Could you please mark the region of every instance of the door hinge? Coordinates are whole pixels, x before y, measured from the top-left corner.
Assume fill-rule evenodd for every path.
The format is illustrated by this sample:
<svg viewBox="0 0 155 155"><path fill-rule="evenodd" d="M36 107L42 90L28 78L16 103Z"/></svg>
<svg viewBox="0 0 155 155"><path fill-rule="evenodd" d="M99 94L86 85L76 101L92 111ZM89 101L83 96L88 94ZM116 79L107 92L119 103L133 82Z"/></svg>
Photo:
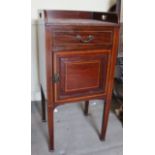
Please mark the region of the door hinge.
<svg viewBox="0 0 155 155"><path fill-rule="evenodd" d="M58 73L54 74L53 78L52 79L52 80L54 83L58 83L60 80L59 74Z"/></svg>

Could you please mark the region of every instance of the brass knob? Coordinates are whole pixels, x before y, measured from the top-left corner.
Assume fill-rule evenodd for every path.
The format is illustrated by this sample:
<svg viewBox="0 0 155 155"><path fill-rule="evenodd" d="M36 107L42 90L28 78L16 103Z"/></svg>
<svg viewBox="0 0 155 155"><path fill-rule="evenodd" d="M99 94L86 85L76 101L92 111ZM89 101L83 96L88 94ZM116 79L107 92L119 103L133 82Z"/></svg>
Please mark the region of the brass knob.
<svg viewBox="0 0 155 155"><path fill-rule="evenodd" d="M83 36L78 35L77 34L76 39L83 43L87 43L91 42L94 38L94 36L90 35L85 39L81 37Z"/></svg>

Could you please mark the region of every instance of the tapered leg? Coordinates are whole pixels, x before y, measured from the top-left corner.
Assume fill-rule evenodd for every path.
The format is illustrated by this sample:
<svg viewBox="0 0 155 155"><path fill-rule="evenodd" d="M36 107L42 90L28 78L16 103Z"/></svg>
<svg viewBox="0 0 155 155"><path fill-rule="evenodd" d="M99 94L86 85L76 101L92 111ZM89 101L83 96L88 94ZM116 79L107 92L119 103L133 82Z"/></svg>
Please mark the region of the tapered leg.
<svg viewBox="0 0 155 155"><path fill-rule="evenodd" d="M50 106L48 106L48 124L49 138L49 150L54 150L54 109Z"/></svg>
<svg viewBox="0 0 155 155"><path fill-rule="evenodd" d="M88 115L89 103L89 101L86 101L85 104L84 114L87 115Z"/></svg>
<svg viewBox="0 0 155 155"><path fill-rule="evenodd" d="M108 123L108 119L110 110L111 101L111 97L107 97L107 99L105 101L103 115L102 122L102 126L100 138L101 140L105 140L106 132Z"/></svg>
<svg viewBox="0 0 155 155"><path fill-rule="evenodd" d="M46 111L45 98L44 93L42 87L41 88L41 96L42 110L42 121L45 122L46 120Z"/></svg>

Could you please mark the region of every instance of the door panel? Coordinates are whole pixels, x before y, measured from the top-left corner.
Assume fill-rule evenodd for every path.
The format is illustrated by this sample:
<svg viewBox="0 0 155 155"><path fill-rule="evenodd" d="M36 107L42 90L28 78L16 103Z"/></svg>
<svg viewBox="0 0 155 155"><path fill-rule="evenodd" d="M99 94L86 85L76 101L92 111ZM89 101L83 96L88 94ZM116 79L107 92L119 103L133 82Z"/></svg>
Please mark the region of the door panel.
<svg viewBox="0 0 155 155"><path fill-rule="evenodd" d="M101 50L99 51L90 51L84 52L80 51L70 52L60 52L54 53L54 74L59 74L59 82L55 83L55 102L63 100L70 98L76 98L84 96L88 97L97 94L101 94L102 96L105 92L105 86L107 74L109 51Z"/></svg>
<svg viewBox="0 0 155 155"><path fill-rule="evenodd" d="M95 61L89 61L81 60L81 62L65 62L65 67L66 71L65 78L65 92L79 91L80 90L84 89L97 88L99 84L99 78L98 78L100 74L100 68L101 62L97 60Z"/></svg>

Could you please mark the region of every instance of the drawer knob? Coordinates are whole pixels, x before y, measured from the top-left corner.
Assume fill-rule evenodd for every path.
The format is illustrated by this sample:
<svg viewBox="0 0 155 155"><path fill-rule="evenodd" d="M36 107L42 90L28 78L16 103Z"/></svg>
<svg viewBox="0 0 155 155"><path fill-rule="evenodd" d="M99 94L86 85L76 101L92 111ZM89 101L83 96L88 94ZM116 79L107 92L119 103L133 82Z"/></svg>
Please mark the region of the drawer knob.
<svg viewBox="0 0 155 155"><path fill-rule="evenodd" d="M81 37L83 36L78 35L77 34L76 39L83 43L88 43L94 39L94 36L90 35L85 39Z"/></svg>

